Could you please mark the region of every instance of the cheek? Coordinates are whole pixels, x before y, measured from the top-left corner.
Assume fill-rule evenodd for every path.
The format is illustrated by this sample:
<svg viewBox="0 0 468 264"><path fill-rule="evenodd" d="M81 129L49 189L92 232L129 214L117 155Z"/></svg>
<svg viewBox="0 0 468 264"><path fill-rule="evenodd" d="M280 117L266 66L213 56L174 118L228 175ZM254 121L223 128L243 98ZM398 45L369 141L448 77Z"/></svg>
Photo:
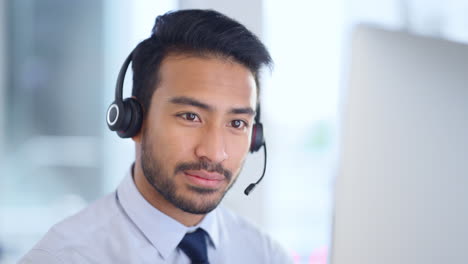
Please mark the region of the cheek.
<svg viewBox="0 0 468 264"><path fill-rule="evenodd" d="M250 147L250 139L247 135L246 137L238 138L233 139L227 146L229 159L231 164L232 164L233 168L239 169L247 155L249 151Z"/></svg>
<svg viewBox="0 0 468 264"><path fill-rule="evenodd" d="M156 124L152 127L152 131L156 131L152 135L153 146L153 151L165 165L170 166L175 166L177 163L182 162L193 161L193 155L194 141L195 136L191 133L177 126L172 125L168 122Z"/></svg>
<svg viewBox="0 0 468 264"><path fill-rule="evenodd" d="M169 132L169 135L164 143L165 144L169 145L169 150L172 155L178 157L179 161L190 161L193 159L195 142L195 135L183 130L182 128L178 130Z"/></svg>

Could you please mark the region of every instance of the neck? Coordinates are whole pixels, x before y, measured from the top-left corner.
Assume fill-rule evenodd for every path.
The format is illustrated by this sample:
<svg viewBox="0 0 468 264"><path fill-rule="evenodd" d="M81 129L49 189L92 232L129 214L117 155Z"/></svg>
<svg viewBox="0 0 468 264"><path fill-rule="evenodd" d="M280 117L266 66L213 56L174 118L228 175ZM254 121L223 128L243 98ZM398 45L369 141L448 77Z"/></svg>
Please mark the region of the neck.
<svg viewBox="0 0 468 264"><path fill-rule="evenodd" d="M168 201L149 183L144 174L138 157L133 168L133 177L137 188L144 198L154 207L165 214L174 219L180 223L188 227L198 225L204 217L204 215L193 214L185 212L178 208Z"/></svg>

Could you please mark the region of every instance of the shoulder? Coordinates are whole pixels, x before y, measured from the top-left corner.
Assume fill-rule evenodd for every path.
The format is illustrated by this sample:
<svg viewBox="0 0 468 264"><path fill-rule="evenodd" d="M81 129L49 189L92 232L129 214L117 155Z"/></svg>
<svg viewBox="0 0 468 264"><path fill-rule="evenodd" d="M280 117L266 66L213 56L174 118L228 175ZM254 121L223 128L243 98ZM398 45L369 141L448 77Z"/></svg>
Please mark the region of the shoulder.
<svg viewBox="0 0 468 264"><path fill-rule="evenodd" d="M60 259L52 253L48 251L40 249L32 249L28 254L23 257L18 263L21 264L35 264L39 263L40 264L44 263L51 264L58 264L65 263L64 261Z"/></svg>
<svg viewBox="0 0 468 264"><path fill-rule="evenodd" d="M275 240L259 227L247 219L224 207L220 206L217 213L218 220L220 224L220 231L223 242L228 242L231 249L236 249L251 260L255 260L259 263L292 263L292 259L285 249Z"/></svg>
<svg viewBox="0 0 468 264"><path fill-rule="evenodd" d="M96 232L110 225L115 224L116 218L120 213L114 192L92 203L87 207L74 215L65 219L52 227L47 234L45 238L49 236L55 238L70 241L77 241L89 239L91 235L96 235Z"/></svg>
<svg viewBox="0 0 468 264"><path fill-rule="evenodd" d="M117 236L119 235L112 231L121 232L125 230L118 227L126 223L122 218L124 217L117 204L114 192L96 201L78 213L65 219L52 227L46 234L19 263L36 263L79 263L88 256L99 255L99 250L102 250L102 246L108 244L105 242L113 238L111 236Z"/></svg>

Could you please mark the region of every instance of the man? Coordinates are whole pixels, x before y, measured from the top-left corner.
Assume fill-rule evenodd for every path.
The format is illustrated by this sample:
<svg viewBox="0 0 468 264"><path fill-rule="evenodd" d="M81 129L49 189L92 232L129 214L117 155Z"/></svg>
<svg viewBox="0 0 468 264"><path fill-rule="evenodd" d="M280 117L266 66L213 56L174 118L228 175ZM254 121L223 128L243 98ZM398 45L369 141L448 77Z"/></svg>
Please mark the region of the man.
<svg viewBox="0 0 468 264"><path fill-rule="evenodd" d="M109 109L107 119L109 127L123 137L133 137L136 149L136 159L127 176L115 192L96 202L81 212L54 226L38 244L22 259L20 263L245 263L289 263L290 259L281 247L246 221L224 208L218 206L225 194L234 183L240 172L251 145L253 128L259 120L255 118L258 101L260 67L271 64L271 58L263 44L250 32L237 22L215 11L203 10L185 10L166 14L157 18L151 37L141 42L129 56L119 76L117 94L121 94L126 68L131 60L134 73L133 97L122 101L119 95Z"/></svg>

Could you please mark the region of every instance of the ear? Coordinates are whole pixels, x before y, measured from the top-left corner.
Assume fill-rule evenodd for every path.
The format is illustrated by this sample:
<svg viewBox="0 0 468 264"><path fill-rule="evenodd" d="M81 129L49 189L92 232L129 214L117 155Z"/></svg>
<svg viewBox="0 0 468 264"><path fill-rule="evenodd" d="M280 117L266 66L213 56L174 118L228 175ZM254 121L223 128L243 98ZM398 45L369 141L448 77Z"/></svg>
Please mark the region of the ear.
<svg viewBox="0 0 468 264"><path fill-rule="evenodd" d="M136 143L141 144L142 139L143 135L143 132L145 128L145 122L143 121L141 128L136 135L132 137L132 140Z"/></svg>
<svg viewBox="0 0 468 264"><path fill-rule="evenodd" d="M143 121L142 127L136 135L132 137L133 142L134 140L135 146L135 159L136 163L140 162L141 154L141 146L142 142L144 125L145 125Z"/></svg>

